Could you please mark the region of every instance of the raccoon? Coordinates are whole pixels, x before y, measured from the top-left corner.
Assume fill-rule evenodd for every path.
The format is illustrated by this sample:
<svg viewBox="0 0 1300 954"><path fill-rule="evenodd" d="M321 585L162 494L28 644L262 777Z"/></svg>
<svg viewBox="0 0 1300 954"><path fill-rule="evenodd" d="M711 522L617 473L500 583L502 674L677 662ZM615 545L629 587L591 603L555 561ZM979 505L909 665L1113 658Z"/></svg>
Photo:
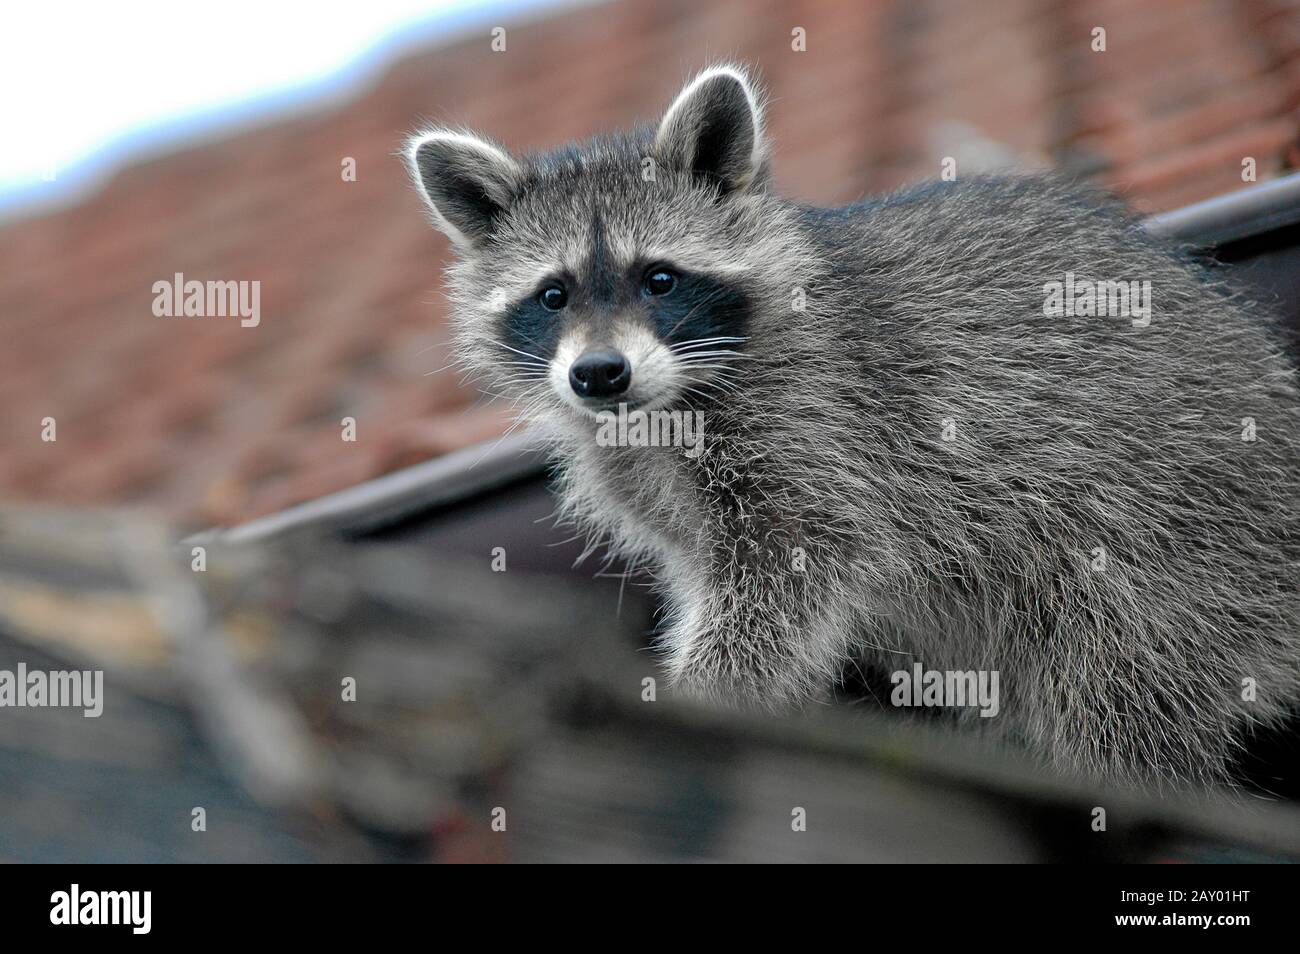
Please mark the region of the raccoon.
<svg viewBox="0 0 1300 954"><path fill-rule="evenodd" d="M563 512L654 578L667 607L658 642L671 683L696 697L784 710L829 697L849 666L999 673L1002 699L996 718L957 717L1068 772L1151 784L1223 782L1246 735L1292 712L1300 690L1300 394L1281 325L1182 250L1152 238L1112 200L1052 177L958 178L831 210L797 204L773 190L761 90L745 67L721 64L690 80L656 124L525 157L463 130L434 129L412 137L405 155L432 220L459 253L447 276L462 362L511 399L555 451ZM616 410L695 412L704 425L703 451L690 457L679 447L609 446L595 439L601 415Z"/></svg>

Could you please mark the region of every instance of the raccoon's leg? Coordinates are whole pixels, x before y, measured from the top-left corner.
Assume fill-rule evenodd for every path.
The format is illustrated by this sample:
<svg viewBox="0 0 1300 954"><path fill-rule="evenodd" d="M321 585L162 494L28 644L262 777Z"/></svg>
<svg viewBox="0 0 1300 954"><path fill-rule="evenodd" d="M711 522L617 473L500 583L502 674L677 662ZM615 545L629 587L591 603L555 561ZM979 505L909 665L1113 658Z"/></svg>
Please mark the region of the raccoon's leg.
<svg viewBox="0 0 1300 954"><path fill-rule="evenodd" d="M776 708L799 703L823 692L837 680L846 657L852 618L836 588L812 574L773 563L734 563L696 575L678 570L665 580L672 621L660 641L671 683L684 692L725 703L746 703Z"/></svg>
<svg viewBox="0 0 1300 954"><path fill-rule="evenodd" d="M1031 746L1064 771L1113 780L1144 783L1218 783L1225 778L1235 739L1243 724L1243 713L1233 694L1240 671L1260 671L1227 653L1191 645L1192 626L1172 630L1144 624L1125 627L1120 619L1094 620L1093 625L1039 647L1032 664L1020 669L1008 690L1007 720Z"/></svg>

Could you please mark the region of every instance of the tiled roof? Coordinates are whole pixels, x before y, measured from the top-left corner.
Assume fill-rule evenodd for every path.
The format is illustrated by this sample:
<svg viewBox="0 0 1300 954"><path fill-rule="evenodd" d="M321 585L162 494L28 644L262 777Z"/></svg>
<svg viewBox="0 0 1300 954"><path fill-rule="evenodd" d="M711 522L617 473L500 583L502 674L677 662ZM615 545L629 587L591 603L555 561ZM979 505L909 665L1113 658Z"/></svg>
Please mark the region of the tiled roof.
<svg viewBox="0 0 1300 954"><path fill-rule="evenodd" d="M449 362L440 272L448 247L428 228L393 150L421 119L480 127L516 149L540 148L658 113L692 70L719 57L756 62L773 95L769 113L779 186L807 201L839 202L937 174L944 156L956 157L959 173L1010 158L1025 166L1060 165L1120 188L1141 210L1163 210L1243 187L1242 159L1253 156L1261 180L1300 165L1300 3L1295 0L912 0L782 3L627 0L507 26L507 52L491 52L487 31L404 60L351 101L132 166L79 206L0 228L0 310L7 334L0 355L0 496L19 500L156 505L188 526L238 522L494 435L504 428L507 414L460 386L454 373L425 374ZM188 279L259 280L261 325L243 329L236 319L157 318L152 285L179 272ZM344 416L357 419L357 441L339 439ZM41 441L41 420L56 418L57 442ZM1093 28L1106 29L1106 52L1091 50ZM356 182L340 176L344 157L356 159ZM794 29L806 30L806 53L791 49Z"/></svg>

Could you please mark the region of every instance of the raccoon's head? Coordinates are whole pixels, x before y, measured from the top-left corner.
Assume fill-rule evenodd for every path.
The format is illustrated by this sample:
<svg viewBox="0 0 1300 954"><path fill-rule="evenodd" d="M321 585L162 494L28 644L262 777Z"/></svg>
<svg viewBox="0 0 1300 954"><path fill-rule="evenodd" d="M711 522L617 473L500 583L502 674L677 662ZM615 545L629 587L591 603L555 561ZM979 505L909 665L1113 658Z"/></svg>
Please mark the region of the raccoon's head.
<svg viewBox="0 0 1300 954"><path fill-rule="evenodd" d="M778 277L792 209L768 189L768 162L759 91L741 68L721 66L705 70L682 90L657 125L533 156L513 157L499 146L468 132L437 129L413 137L407 152L410 171L426 200L434 225L449 236L460 259L447 270L462 360L510 396L527 400L533 413L584 418L620 403L643 410L705 399L733 387L755 314L774 296L788 298L790 279Z"/></svg>

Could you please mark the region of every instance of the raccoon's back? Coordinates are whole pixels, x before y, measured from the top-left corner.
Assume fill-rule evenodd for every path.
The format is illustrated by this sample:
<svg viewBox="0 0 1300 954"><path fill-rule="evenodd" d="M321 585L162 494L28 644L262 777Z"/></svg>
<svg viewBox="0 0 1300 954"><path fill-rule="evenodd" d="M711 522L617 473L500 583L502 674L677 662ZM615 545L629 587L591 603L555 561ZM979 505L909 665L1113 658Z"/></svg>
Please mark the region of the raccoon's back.
<svg viewBox="0 0 1300 954"><path fill-rule="evenodd" d="M839 238L840 297L829 315L862 377L868 420L888 422L867 438L898 447L901 460L929 448L957 486L1004 498L1010 484L1085 508L1090 498L1127 503L1156 527L1213 519L1227 532L1253 531L1261 519L1275 521L1264 537L1300 546L1300 402L1293 354L1277 317L1232 290L1191 258L1150 238L1111 205L1051 182L1011 179L954 183L900 194L854 212ZM1149 315L1072 315L1053 311L1056 290L1098 281L1119 282L1148 297Z"/></svg>
<svg viewBox="0 0 1300 954"><path fill-rule="evenodd" d="M893 499L879 502L879 513L892 513L915 566L932 568L972 589L957 598L982 603L1016 587L1059 602L1089 590L1100 596L1079 614L1114 614L1090 625L1152 626L1148 633L1195 630L1207 653L1249 642L1266 649L1271 663L1296 666L1300 567L1300 405L1293 354L1276 318L1181 253L1154 240L1111 204L1052 182L1013 178L934 185L835 213L819 223L837 269L826 314L856 368L860 427L844 436L874 467L889 466ZM1047 314L1051 288L1085 281L1134 282L1150 291L1148 316ZM1007 610L1029 621L1035 608L1010 606Z"/></svg>

